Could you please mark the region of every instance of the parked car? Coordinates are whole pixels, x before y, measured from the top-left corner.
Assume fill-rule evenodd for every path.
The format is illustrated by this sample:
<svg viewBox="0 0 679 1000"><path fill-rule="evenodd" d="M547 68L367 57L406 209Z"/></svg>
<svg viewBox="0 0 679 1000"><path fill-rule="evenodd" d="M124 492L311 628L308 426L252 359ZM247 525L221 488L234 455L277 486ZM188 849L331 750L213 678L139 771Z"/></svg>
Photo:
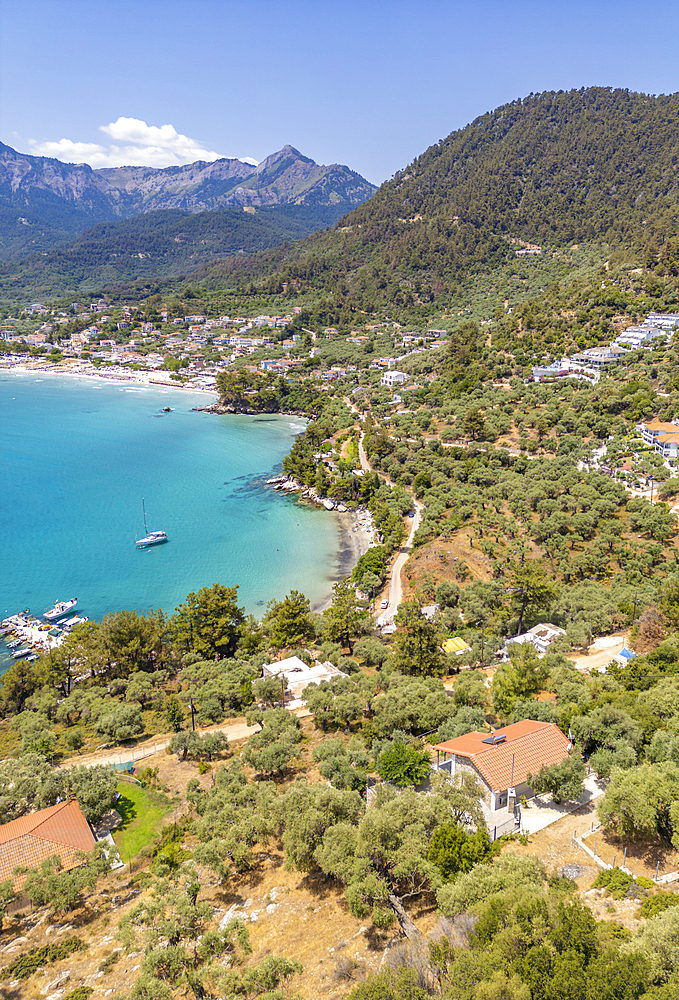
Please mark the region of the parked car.
<svg viewBox="0 0 679 1000"><path fill-rule="evenodd" d="M408 517L412 519L413 517L414 519L414 511L410 511L408 514Z"/></svg>
<svg viewBox="0 0 679 1000"><path fill-rule="evenodd" d="M380 608L382 609L386 609L387 608L389 603L387 599L383 599L380 604Z"/></svg>

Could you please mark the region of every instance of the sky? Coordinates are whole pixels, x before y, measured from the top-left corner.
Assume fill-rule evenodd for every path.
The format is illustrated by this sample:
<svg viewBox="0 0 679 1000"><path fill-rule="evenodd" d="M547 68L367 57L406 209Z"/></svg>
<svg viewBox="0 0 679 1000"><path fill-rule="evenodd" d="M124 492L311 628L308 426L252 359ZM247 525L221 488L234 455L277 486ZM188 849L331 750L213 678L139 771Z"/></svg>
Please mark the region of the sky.
<svg viewBox="0 0 679 1000"><path fill-rule="evenodd" d="M628 88L653 94L679 92L679 63L672 48L679 33L679 4L674 0L464 0L71 0L2 0L0 7L0 140L21 151L99 167L136 164L160 167L227 156L256 163L289 143L320 164L343 163L378 185L440 139L497 106L532 93L596 85Z"/></svg>

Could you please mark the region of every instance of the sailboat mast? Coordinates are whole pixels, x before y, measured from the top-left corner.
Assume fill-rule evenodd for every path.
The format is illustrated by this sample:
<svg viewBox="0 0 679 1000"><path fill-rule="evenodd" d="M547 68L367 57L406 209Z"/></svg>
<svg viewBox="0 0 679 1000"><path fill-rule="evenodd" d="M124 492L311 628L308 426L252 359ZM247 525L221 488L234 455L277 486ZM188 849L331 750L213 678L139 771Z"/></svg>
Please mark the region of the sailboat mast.
<svg viewBox="0 0 679 1000"><path fill-rule="evenodd" d="M143 506L143 515L144 523L145 537L149 536L148 535L148 530L146 521L145 506L145 501L143 498L142 502Z"/></svg>

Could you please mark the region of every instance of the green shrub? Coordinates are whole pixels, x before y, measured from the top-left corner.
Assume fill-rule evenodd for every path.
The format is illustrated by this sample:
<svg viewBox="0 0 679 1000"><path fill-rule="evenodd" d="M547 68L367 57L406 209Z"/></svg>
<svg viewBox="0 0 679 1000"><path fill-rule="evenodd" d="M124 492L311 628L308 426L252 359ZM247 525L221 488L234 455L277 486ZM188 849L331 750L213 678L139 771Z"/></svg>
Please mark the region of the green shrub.
<svg viewBox="0 0 679 1000"><path fill-rule="evenodd" d="M636 885L643 889L650 889L655 887L655 882L651 879L644 876L640 876L635 879Z"/></svg>
<svg viewBox="0 0 679 1000"><path fill-rule="evenodd" d="M648 919L654 917L663 912L670 907L679 905L679 894L667 892L660 892L645 899L639 911L640 915Z"/></svg>
<svg viewBox="0 0 679 1000"><path fill-rule="evenodd" d="M119 959L121 955L121 950L116 950L103 959L99 966L99 971L102 972L107 973Z"/></svg>
<svg viewBox="0 0 679 1000"><path fill-rule="evenodd" d="M604 888L609 891L613 899L619 900L623 898L634 881L634 877L617 867L610 869L601 871L592 885L592 888Z"/></svg>
<svg viewBox="0 0 679 1000"><path fill-rule="evenodd" d="M88 1000L88 999L94 991L92 987L87 986L83 986L77 988L66 995L62 1000Z"/></svg>
<svg viewBox="0 0 679 1000"><path fill-rule="evenodd" d="M73 937L58 943L36 948L17 958L4 970L6 979L27 979L42 965L58 961L85 947L80 939Z"/></svg>

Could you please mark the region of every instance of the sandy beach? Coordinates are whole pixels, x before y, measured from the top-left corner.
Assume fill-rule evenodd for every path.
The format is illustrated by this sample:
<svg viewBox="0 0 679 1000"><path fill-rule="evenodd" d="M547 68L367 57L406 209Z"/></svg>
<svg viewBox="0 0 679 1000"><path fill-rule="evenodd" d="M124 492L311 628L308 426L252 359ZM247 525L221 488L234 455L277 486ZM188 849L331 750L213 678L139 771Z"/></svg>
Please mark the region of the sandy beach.
<svg viewBox="0 0 679 1000"><path fill-rule="evenodd" d="M216 389L210 389L195 384L191 381L183 383L160 377L155 372L141 371L131 371L107 368L103 371L92 366L83 367L56 365L41 361L18 363L14 360L8 361L0 357L0 372L19 375L34 375L39 374L60 377L97 380L124 385L136 384L140 387L190 391L204 393L217 400L218 396Z"/></svg>
<svg viewBox="0 0 679 1000"><path fill-rule="evenodd" d="M359 558L374 545L374 530L369 512L356 510L344 513L332 512L337 519L339 539L339 547L331 580L333 584L344 577L350 575ZM319 612L324 610L331 604L332 594L324 600L313 606L313 610Z"/></svg>

